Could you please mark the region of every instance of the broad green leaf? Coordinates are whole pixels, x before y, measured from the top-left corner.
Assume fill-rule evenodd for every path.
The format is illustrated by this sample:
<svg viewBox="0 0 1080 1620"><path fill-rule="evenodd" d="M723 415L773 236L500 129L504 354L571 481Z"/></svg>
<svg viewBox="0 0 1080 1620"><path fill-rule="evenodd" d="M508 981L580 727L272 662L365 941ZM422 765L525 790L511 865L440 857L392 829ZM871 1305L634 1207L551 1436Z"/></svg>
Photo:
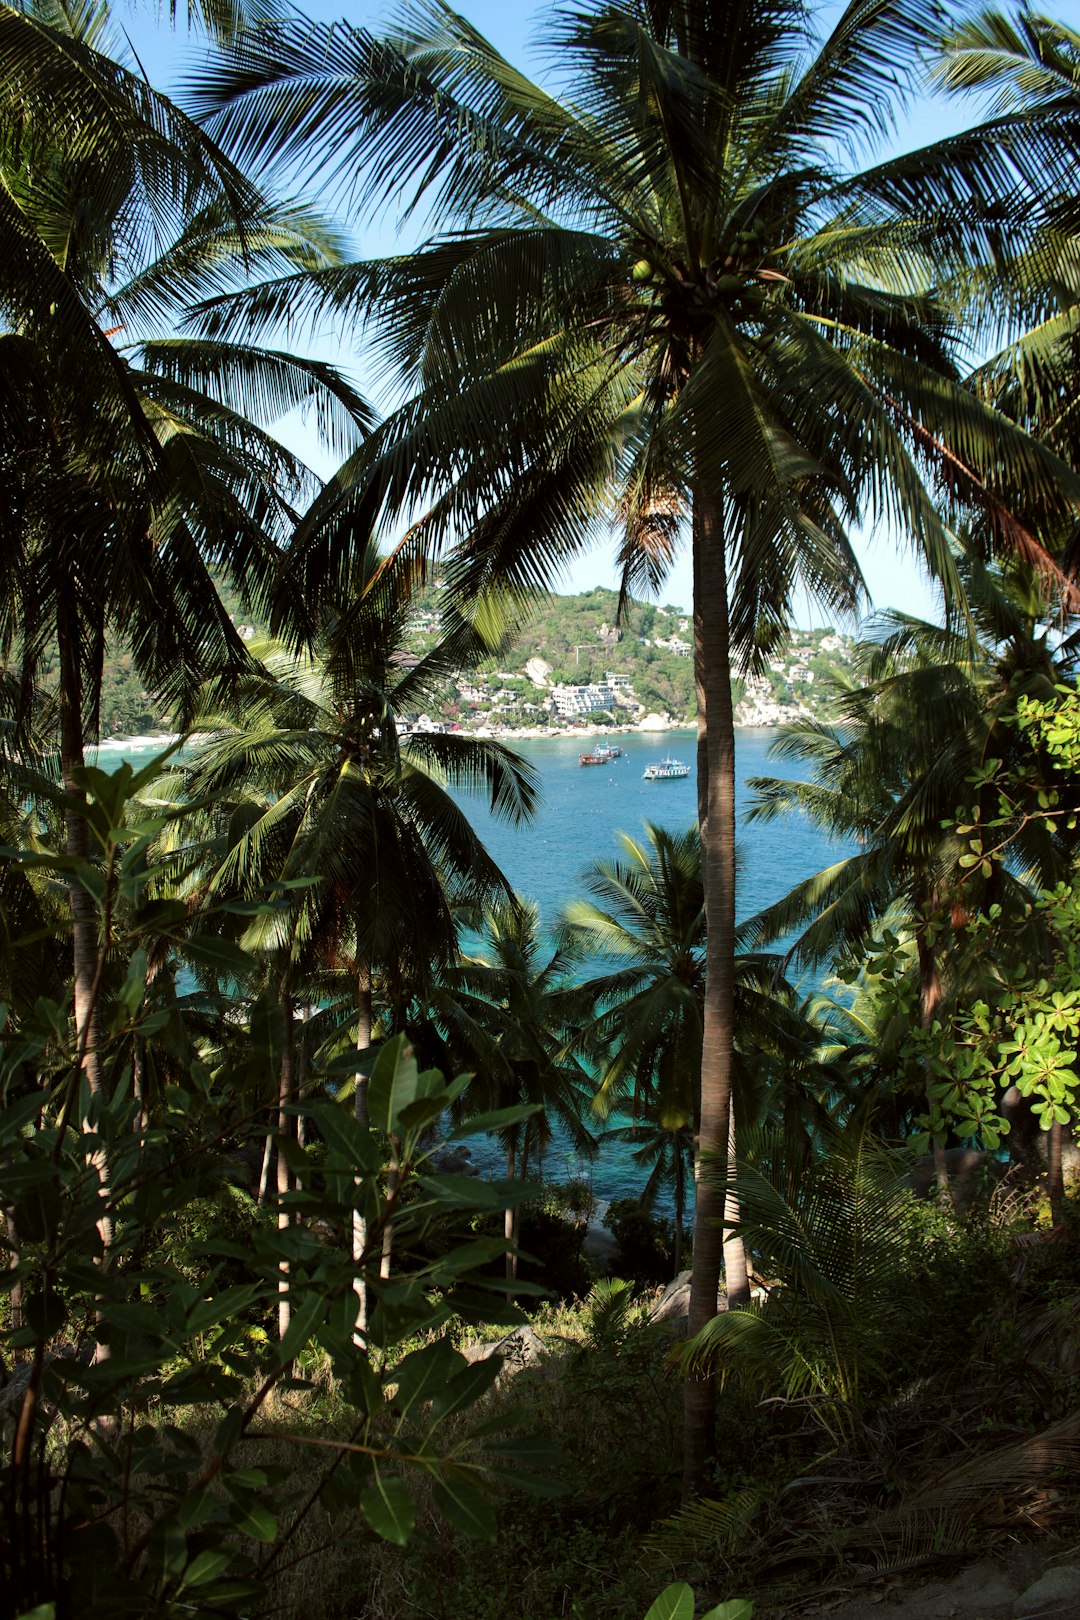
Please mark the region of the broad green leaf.
<svg viewBox="0 0 1080 1620"><path fill-rule="evenodd" d="M748 1599L731 1599L711 1608L700 1620L752 1620L753 1614L753 1604Z"/></svg>
<svg viewBox="0 0 1080 1620"><path fill-rule="evenodd" d="M231 1554L219 1549L203 1551L194 1559L185 1572L181 1584L181 1589L198 1586L214 1580L227 1569L232 1560Z"/></svg>
<svg viewBox="0 0 1080 1620"><path fill-rule="evenodd" d="M694 1620L695 1600L691 1587L685 1583L673 1583L659 1595L648 1611L645 1620Z"/></svg>
<svg viewBox="0 0 1080 1620"><path fill-rule="evenodd" d="M264 1504L256 1500L247 1502L238 1523L238 1527L242 1533L264 1544L272 1544L277 1537L278 1529L276 1517Z"/></svg>
<svg viewBox="0 0 1080 1620"><path fill-rule="evenodd" d="M407 1544L415 1525L416 1517L415 1507L402 1480L397 1475L377 1475L375 1479L363 1492L360 1501L361 1510L370 1526L382 1539L400 1546Z"/></svg>
<svg viewBox="0 0 1080 1620"><path fill-rule="evenodd" d="M454 1475L437 1478L432 1489L436 1507L451 1524L465 1533L478 1539L494 1541L496 1534L496 1523L492 1504L486 1493L470 1481Z"/></svg>

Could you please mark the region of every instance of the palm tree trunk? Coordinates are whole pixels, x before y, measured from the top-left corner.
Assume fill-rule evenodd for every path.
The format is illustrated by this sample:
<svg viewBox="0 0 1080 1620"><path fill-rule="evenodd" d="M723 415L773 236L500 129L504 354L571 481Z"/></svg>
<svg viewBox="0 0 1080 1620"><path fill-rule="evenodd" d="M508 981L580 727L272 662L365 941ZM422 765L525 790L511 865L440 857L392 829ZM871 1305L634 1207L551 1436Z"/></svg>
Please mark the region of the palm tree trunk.
<svg viewBox="0 0 1080 1620"><path fill-rule="evenodd" d="M674 1133L673 1140L675 1153L674 1174L675 1220L674 1249L673 1259L674 1275L678 1276L682 1269L683 1222L685 1203L684 1170L682 1148L678 1133Z"/></svg>
<svg viewBox="0 0 1080 1620"><path fill-rule="evenodd" d="M294 1101L295 1046L293 998L285 987L280 998L284 1030L279 1072L277 1127L278 1141L277 1158L277 1228L280 1234L287 1232L290 1225L290 1215L286 1197L290 1190L290 1176L287 1156L283 1149L285 1140L292 1127L294 1117L289 1110ZM290 1268L288 1260L284 1258L279 1262L278 1300L278 1322L279 1340L284 1339L291 1321Z"/></svg>
<svg viewBox="0 0 1080 1620"><path fill-rule="evenodd" d="M517 1256L515 1247L517 1234L516 1208L509 1207L504 1210L504 1238L506 1243L505 1272L507 1283L511 1285L515 1284L517 1279ZM507 1152L507 1178L511 1181L515 1180L516 1151L512 1144ZM507 1289L508 1298L512 1297L513 1287Z"/></svg>
<svg viewBox="0 0 1080 1620"><path fill-rule="evenodd" d="M263 1207L266 1201L269 1185L270 1168L273 1155L273 1134L269 1130L264 1137L263 1153L256 1201L257 1207Z"/></svg>
<svg viewBox="0 0 1080 1620"><path fill-rule="evenodd" d="M380 1280L389 1280L391 1273L393 1242L393 1219L388 1215L384 1226L380 1262ZM394 1199L399 1185L399 1169L395 1151L392 1145L387 1178L387 1193L388 1203Z"/></svg>
<svg viewBox="0 0 1080 1620"><path fill-rule="evenodd" d="M133 1096L136 1106L140 1156L145 1149L145 1137L149 1122L147 1103L147 1054L145 1037L136 1033L133 1038L132 1059L132 1074Z"/></svg>
<svg viewBox="0 0 1080 1620"><path fill-rule="evenodd" d="M749 1267L744 1240L733 1232L739 1221L739 1208L736 1182L737 1166L737 1151L734 1107L729 1109L729 1134L727 1160L727 1176L724 1215L724 1272L727 1309L739 1308L750 1302Z"/></svg>
<svg viewBox="0 0 1080 1620"><path fill-rule="evenodd" d="M21 1281L16 1281L8 1291L11 1331L20 1332L24 1325L24 1300L23 1285ZM8 1212L5 1218L7 1242L10 1253L10 1268L13 1272L18 1273L21 1261L21 1244L12 1214Z"/></svg>
<svg viewBox="0 0 1080 1620"><path fill-rule="evenodd" d="M942 989L935 946L930 937L928 921L921 913L916 919L915 932L919 964L919 992L920 1026L924 1032L931 1030L942 995ZM933 1152L936 1183L940 1197L950 1197L950 1186L944 1145L934 1138ZM932 1074L927 1066L926 1084L928 1089L932 1082ZM931 1104L928 1090L928 1109Z"/></svg>
<svg viewBox="0 0 1080 1620"><path fill-rule="evenodd" d="M354 1288L357 1298L357 1308L354 1335L355 1342L362 1346L366 1344L368 1320L368 1300L364 1269L365 1256L367 1245L367 1223L359 1202L353 1214L352 1235L352 1257L354 1268ZM370 966L365 963L358 968L357 983L357 1025L356 1050L362 1053L370 1049L372 1032L372 1003ZM357 1121L363 1125L370 1125L367 1095L367 1076L356 1072L354 1110Z"/></svg>
<svg viewBox="0 0 1080 1620"><path fill-rule="evenodd" d="M74 778L86 763L82 713L83 699L78 610L71 594L71 583L65 575L58 583L57 632L59 675L60 766L66 795L75 802L65 806L66 855L87 862L91 854L89 827L78 806L85 804L85 794ZM72 927L75 1031L76 1049L82 1051L80 1081L85 1087L84 1131L91 1129L93 1112L103 1090L100 1026L97 993L102 948L97 911L92 894L74 878L68 889ZM99 1196L104 1204L109 1194L108 1164L104 1151L99 1148L87 1156L98 1178ZM105 1209L97 1222L106 1261L114 1242L113 1216ZM95 1354L97 1361L107 1358L107 1347L99 1341Z"/></svg>
<svg viewBox="0 0 1080 1620"><path fill-rule="evenodd" d="M688 1332L692 1337L715 1315L724 1254L725 1220L733 1214L725 1186L717 1185L716 1168L727 1163L730 1131L734 998L735 852L735 767L724 524L721 501L696 490L693 520L695 652L698 721L698 788L706 922L706 978L696 1171L694 1238ZM715 1380L709 1375L690 1375L686 1381L684 1397L684 1498L700 1489L715 1439Z"/></svg>

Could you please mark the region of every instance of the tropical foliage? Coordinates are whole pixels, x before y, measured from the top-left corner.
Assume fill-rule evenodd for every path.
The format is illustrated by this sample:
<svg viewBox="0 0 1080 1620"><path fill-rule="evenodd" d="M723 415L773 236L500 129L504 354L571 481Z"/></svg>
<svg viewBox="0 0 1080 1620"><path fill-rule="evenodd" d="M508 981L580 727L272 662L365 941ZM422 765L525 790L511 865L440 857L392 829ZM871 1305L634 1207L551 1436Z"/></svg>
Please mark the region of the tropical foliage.
<svg viewBox="0 0 1080 1620"><path fill-rule="evenodd" d="M386 35L276 7L208 1L185 18L204 46L180 105L150 82L105 4L0 7L0 1607L18 1620L108 1616L552 1616L746 1619L772 1582L901 1567L1074 1523L1080 1430L1076 1127L1080 1121L1078 442L1075 434L1080 38L1054 19L850 0L825 33L798 0L576 0L542 12L557 71L533 83L442 0L415 0ZM620 673L621 647L653 703L698 723L696 824L625 832L549 919L484 846L485 815L529 832L543 773L496 736L459 727L452 695L550 649L553 680ZM799 716L776 740L790 777L754 781L751 820L804 816L843 847L759 915L736 919L734 698L770 670ZM915 552L942 588L939 618L882 614L831 671L782 649L804 592L834 617L862 602L854 528L880 521ZM160 759L108 772L92 761L116 656L143 712L180 734ZM981 123L899 156L891 132L925 69ZM613 540L622 589L557 608L545 592L592 540ZM395 203L413 223L390 256L356 260L348 229ZM652 604L682 543L694 563L690 610ZM324 482L292 447L302 417L336 471ZM613 1150L635 1178L636 1199L597 1198ZM380 416L337 361L352 354L379 386Z"/></svg>

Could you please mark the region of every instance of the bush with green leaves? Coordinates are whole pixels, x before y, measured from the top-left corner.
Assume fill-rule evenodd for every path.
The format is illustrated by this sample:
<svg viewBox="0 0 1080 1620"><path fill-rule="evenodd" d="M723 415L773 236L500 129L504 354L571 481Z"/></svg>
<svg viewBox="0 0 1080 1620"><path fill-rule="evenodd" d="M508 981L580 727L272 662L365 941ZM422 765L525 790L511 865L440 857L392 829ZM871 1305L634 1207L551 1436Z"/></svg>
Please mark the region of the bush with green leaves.
<svg viewBox="0 0 1080 1620"><path fill-rule="evenodd" d="M647 1613L644 1620L695 1620L695 1599L693 1589L686 1583L680 1582L671 1584L660 1594ZM743 1598L726 1601L712 1607L702 1616L700 1620L753 1620L753 1604Z"/></svg>
<svg viewBox="0 0 1080 1620"><path fill-rule="evenodd" d="M207 1209L232 1196L246 1147L263 1142L267 1083L281 1061L281 1022L244 996L244 952L230 953L232 986L212 1038L196 1038L154 1099L137 1093L131 1060L137 1041L153 1044L165 1027L143 945L152 927L192 933L209 920L165 897L161 831L186 811L147 804L148 778L125 767L113 776L87 769L80 781L92 851L86 861L37 847L5 852L6 861L91 894L100 926L91 1007L105 1084L92 1091L70 1017L71 995L0 1008L0 1232L6 1253L0 1396L0 1590L5 1614L47 1613L54 1620L258 1614L303 1525L317 1513L332 1535L407 1542L415 1523L414 1478L449 1524L482 1537L494 1534L493 1485L553 1488L535 1470L550 1453L461 1421L494 1386L498 1357L470 1366L450 1341L452 1320L520 1321L495 1280L483 1274L504 1242L466 1240L469 1215L524 1200L532 1189L435 1173L423 1142L465 1083L419 1068L400 1038L385 1046L369 1074L366 1124L334 1097L334 1074L301 1105L318 1166L287 1132L277 1142L296 1175L284 1222L197 1228ZM289 1422L290 1405L304 1399L311 1346L327 1364L345 1417L333 1434ZM462 1222L462 1241L428 1263L381 1278L382 1235L392 1219L405 1251L448 1219ZM291 1309L280 1343L258 1330L285 1292ZM190 1228L186 1265L159 1238L173 1223ZM349 1245L357 1210L365 1219L366 1245L356 1261ZM357 1275L369 1290L366 1331L357 1333ZM309 1459L303 1470L281 1464L283 1442Z"/></svg>
<svg viewBox="0 0 1080 1620"><path fill-rule="evenodd" d="M657 1216L637 1199L625 1198L612 1201L604 1217L604 1224L612 1233L620 1248L614 1266L620 1275L641 1286L650 1287L668 1283L672 1277L675 1249L673 1223L662 1216ZM689 1261L689 1234L684 1234L683 1256Z"/></svg>

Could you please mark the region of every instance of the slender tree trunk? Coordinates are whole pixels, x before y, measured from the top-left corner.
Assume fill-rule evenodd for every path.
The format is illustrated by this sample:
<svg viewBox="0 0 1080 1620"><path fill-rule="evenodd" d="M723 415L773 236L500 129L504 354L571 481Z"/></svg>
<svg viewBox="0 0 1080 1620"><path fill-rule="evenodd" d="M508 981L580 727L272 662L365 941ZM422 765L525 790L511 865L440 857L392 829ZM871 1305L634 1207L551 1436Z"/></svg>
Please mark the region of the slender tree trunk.
<svg viewBox="0 0 1080 1620"><path fill-rule="evenodd" d="M287 1232L290 1225L290 1212L286 1199L290 1189L290 1176L287 1156L283 1149L285 1140L292 1130L294 1117L288 1111L294 1102L295 1050L294 1013L293 999L287 988L283 988L281 999L284 1032L279 1071L277 1126L278 1139L276 1188L277 1192L277 1226L279 1233ZM279 1263L278 1302L278 1322L279 1340L285 1337L291 1322L290 1263L284 1257Z"/></svg>
<svg viewBox="0 0 1080 1620"><path fill-rule="evenodd" d="M10 1325L13 1332L21 1331L24 1324L24 1299L22 1282L16 1281L9 1290L10 1312ZM17 1230L11 1214L7 1213L5 1218L7 1241L10 1252L10 1269L14 1272L18 1272L21 1258L21 1246Z"/></svg>
<svg viewBox="0 0 1080 1620"><path fill-rule="evenodd" d="M354 1336L355 1342L360 1345L366 1345L368 1321L368 1297L364 1271L365 1253L367 1246L367 1224L362 1208L358 1205L353 1216L352 1239L352 1256L354 1267L354 1288L357 1298L357 1309ZM370 1050L372 1031L372 1002L370 966L363 963L358 970L357 993L357 1026L356 1049L361 1053ZM355 1082L355 1118L363 1125L370 1125L367 1091L368 1078L357 1070Z"/></svg>
<svg viewBox="0 0 1080 1620"><path fill-rule="evenodd" d="M60 766L66 795L76 802L65 807L66 855L85 862L91 856L89 825L79 809L86 796L74 777L86 765L82 711L83 698L78 609L72 598L70 582L65 576L58 581L57 633L59 676ZM84 1089L83 1131L96 1129L94 1117L102 1100L103 1082L99 1007L94 996L102 950L97 909L92 894L75 879L68 889L72 926L75 1034L77 1048L84 1048L79 1081ZM104 1204L109 1195L108 1161L104 1149L96 1148L86 1156L97 1177L100 1198ZM114 1220L106 1208L96 1222L101 1241L103 1264L107 1262L114 1240ZM97 1361L108 1359L108 1347L99 1336L94 1355Z"/></svg>
<svg viewBox="0 0 1080 1620"><path fill-rule="evenodd" d="M727 1309L738 1309L750 1302L749 1267L745 1244L742 1238L733 1232L739 1221L739 1207L736 1181L737 1169L737 1152L734 1107L729 1109L729 1133L727 1163L727 1178L724 1217L724 1272Z"/></svg>
<svg viewBox="0 0 1080 1620"><path fill-rule="evenodd" d="M515 1284L517 1279L517 1258L516 1249L517 1227L517 1208L509 1207L504 1210L504 1238L506 1243L505 1272L507 1283L511 1285ZM516 1152L512 1145L507 1152L507 1178L512 1182L515 1178ZM512 1285L508 1290L508 1297L512 1297L513 1290Z"/></svg>
<svg viewBox="0 0 1080 1620"><path fill-rule="evenodd" d="M930 937L927 919L924 915L918 915L915 930L919 967L919 998L920 1024L923 1031L929 1031L933 1025L942 996L942 989L935 945ZM939 1194L944 1197L950 1197L950 1186L944 1144L934 1139L933 1144L935 1178ZM927 1067L926 1079L928 1108L932 1106L929 1091L933 1076Z"/></svg>
<svg viewBox="0 0 1080 1620"><path fill-rule="evenodd" d="M682 1269L683 1225L685 1202L684 1171L682 1148L677 1134L673 1137L675 1152L674 1177L675 1217L674 1252L673 1258L674 1276L678 1276Z"/></svg>
<svg viewBox="0 0 1080 1620"><path fill-rule="evenodd" d="M1062 1150L1064 1126L1056 1120L1050 1127L1047 1139L1047 1187L1052 1219L1055 1226L1061 1223L1065 1214L1065 1203Z"/></svg>
<svg viewBox="0 0 1080 1620"><path fill-rule="evenodd" d="M389 1216L384 1225L380 1263L380 1280L389 1280L391 1273L393 1242L393 1220ZM399 1168L395 1150L392 1145L387 1178L387 1196L389 1202L396 1194L399 1183Z"/></svg>
<svg viewBox="0 0 1080 1620"><path fill-rule="evenodd" d="M733 1217L726 1187L717 1185L716 1167L727 1164L730 1130L734 1000L735 853L735 770L724 524L721 501L695 491L693 522L695 657L698 715L698 785L706 922L706 978L695 1196L694 1237L688 1334L693 1337L715 1314L724 1253L725 1219ZM692 1375L686 1380L684 1400L684 1498L700 1489L715 1440L715 1382L711 1375ZM729 1304L744 1302L731 1288L729 1278Z"/></svg>
<svg viewBox="0 0 1080 1620"><path fill-rule="evenodd" d="M147 1054L145 1037L136 1033L133 1037L132 1056L132 1073L133 1095L137 1112L137 1125L140 1155L145 1147L145 1137L149 1122L147 1103Z"/></svg>
<svg viewBox="0 0 1080 1620"><path fill-rule="evenodd" d="M264 1139L263 1154L256 1199L257 1207L263 1207L266 1201L269 1185L270 1171L273 1155L273 1133L268 1130Z"/></svg>

